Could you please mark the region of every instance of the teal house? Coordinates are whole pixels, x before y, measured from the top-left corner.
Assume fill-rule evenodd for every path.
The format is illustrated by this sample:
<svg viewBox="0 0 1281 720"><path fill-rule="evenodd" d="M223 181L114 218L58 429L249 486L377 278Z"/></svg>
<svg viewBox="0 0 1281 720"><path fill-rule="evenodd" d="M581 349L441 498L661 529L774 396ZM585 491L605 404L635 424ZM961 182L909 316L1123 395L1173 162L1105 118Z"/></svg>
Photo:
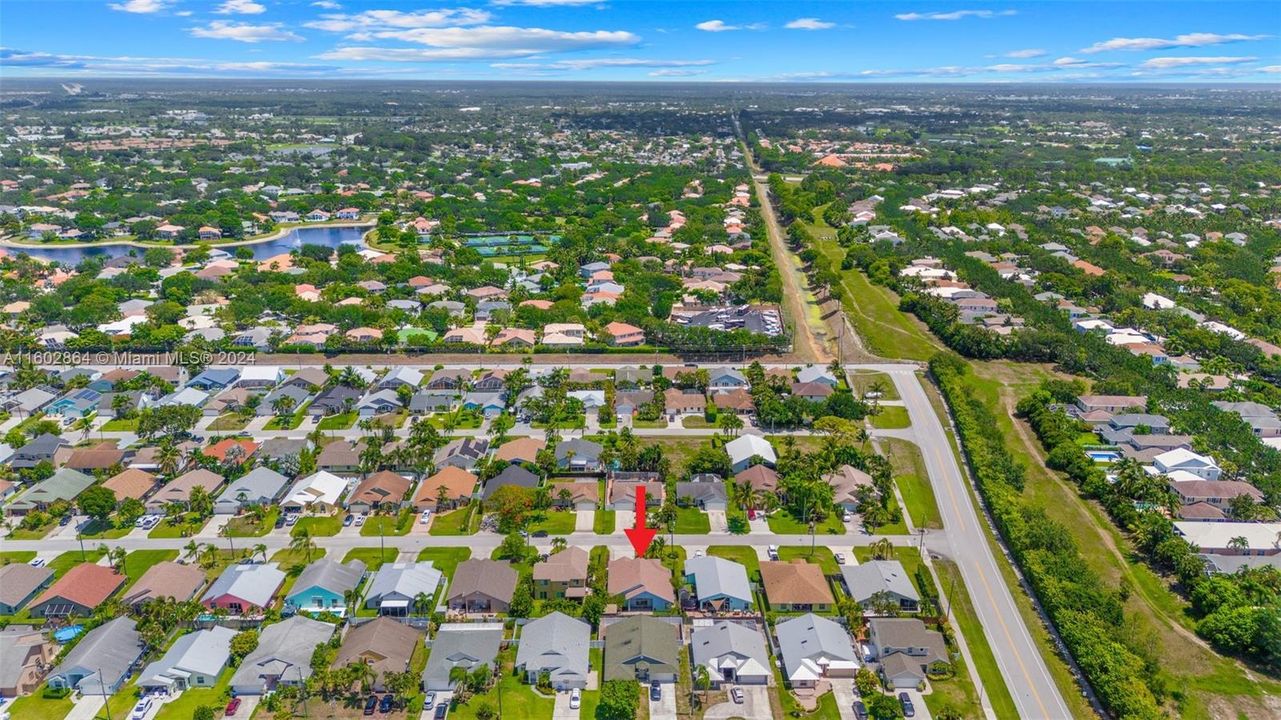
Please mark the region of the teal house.
<svg viewBox="0 0 1281 720"><path fill-rule="evenodd" d="M306 567L299 576L285 602L286 608L296 612L317 613L328 612L340 616L345 615L348 607L347 592L357 590L365 575L366 567L362 561L354 560L346 564L327 559L322 559Z"/></svg>

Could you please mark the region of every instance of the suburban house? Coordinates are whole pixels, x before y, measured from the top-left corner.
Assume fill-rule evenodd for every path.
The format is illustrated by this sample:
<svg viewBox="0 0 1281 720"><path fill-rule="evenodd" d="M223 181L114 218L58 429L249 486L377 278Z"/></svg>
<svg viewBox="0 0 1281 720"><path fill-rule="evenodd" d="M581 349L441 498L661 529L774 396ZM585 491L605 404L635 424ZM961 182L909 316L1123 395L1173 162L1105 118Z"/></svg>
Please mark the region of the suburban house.
<svg viewBox="0 0 1281 720"><path fill-rule="evenodd" d="M223 476L203 468L197 468L179 476L161 486L145 503L147 512L153 514L163 514L170 505L176 504L186 507L192 492L198 486L211 496L223 482Z"/></svg>
<svg viewBox="0 0 1281 720"><path fill-rule="evenodd" d="M356 589L364 578L366 567L361 560L353 560L345 564L325 557L308 565L297 578L286 598L286 605L301 612L328 613L344 616L347 610L346 594Z"/></svg>
<svg viewBox="0 0 1281 720"><path fill-rule="evenodd" d="M850 512L857 512L860 502L861 488L868 487L875 489L875 483L872 477L864 471L845 463L831 473L825 475L822 479L833 487L833 502L844 510Z"/></svg>
<svg viewBox="0 0 1281 720"><path fill-rule="evenodd" d="M663 393L664 405L664 411L669 420L674 420L679 416L685 414L703 414L706 408L706 399L703 394L695 392L688 392L675 388L669 388Z"/></svg>
<svg viewBox="0 0 1281 720"><path fill-rule="evenodd" d="M869 621L868 638L874 656L880 661L882 678L893 688L915 688L925 680L927 671L932 664L950 662L950 657L942 634L927 628L921 620L914 618L874 618Z"/></svg>
<svg viewBox="0 0 1281 720"><path fill-rule="evenodd" d="M56 656L56 643L46 639L42 630L20 627L12 627L0 630L0 659L0 698L13 698L35 692L43 681L45 671L52 663Z"/></svg>
<svg viewBox="0 0 1281 720"><path fill-rule="evenodd" d="M1220 510L1227 510L1234 498L1241 496L1247 496L1256 504L1264 502L1264 494L1257 488L1248 482L1232 480L1211 481L1207 480L1188 480L1184 481L1172 481L1168 484L1171 490L1176 494L1183 505L1190 505L1196 503L1206 503Z"/></svg>
<svg viewBox="0 0 1281 720"><path fill-rule="evenodd" d="M577 546L568 546L559 552L551 554L547 559L535 564L532 569L533 595L535 599L544 600L564 598L581 599L587 594L588 571L590 559L587 551Z"/></svg>
<svg viewBox="0 0 1281 720"><path fill-rule="evenodd" d="M438 502L442 497L441 489L444 489L445 508L450 508L471 498L478 480L477 476L459 467L447 466L435 474L423 480L419 485L413 497L412 504L418 510L429 508L438 511L443 509Z"/></svg>
<svg viewBox="0 0 1281 720"><path fill-rule="evenodd" d="M670 683L675 681L679 669L680 631L679 625L650 615L635 615L626 617L609 625L604 631L604 664L602 680L617 680Z"/></svg>
<svg viewBox="0 0 1281 720"><path fill-rule="evenodd" d="M487 666L493 669L503 639L504 627L502 623L446 623L440 625L436 635L432 642L431 652L421 678L422 690L436 692L452 690L456 681L451 677L453 669L458 667L470 672L481 666Z"/></svg>
<svg viewBox="0 0 1281 720"><path fill-rule="evenodd" d="M854 648L849 635L843 626L828 618L810 613L776 623L775 630L785 678L792 688L812 688L821 680L828 677L854 677L859 667L859 657Z"/></svg>
<svg viewBox="0 0 1281 720"><path fill-rule="evenodd" d="M21 493L6 506L5 513L12 515L24 515L33 511L44 511L53 503L59 500L71 502L82 492L94 483L94 478L90 475L65 467L58 470L51 476L33 485Z"/></svg>
<svg viewBox="0 0 1281 720"><path fill-rule="evenodd" d="M202 595L200 603L211 610L223 607L234 615L253 615L255 609L261 610L269 607L277 591L285 581L286 574L275 564L236 564L227 567Z"/></svg>
<svg viewBox="0 0 1281 720"><path fill-rule="evenodd" d="M142 656L145 646L133 619L127 616L113 619L89 631L63 658L61 663L50 672L46 679L50 687L55 689L68 688L87 696L110 696L124 685Z"/></svg>
<svg viewBox="0 0 1281 720"><path fill-rule="evenodd" d="M695 628L691 634L690 648L694 667L706 667L712 688L718 688L724 683L751 685L767 685L772 675L771 665L764 638L759 630L750 625L724 621L718 621L710 625Z"/></svg>
<svg viewBox="0 0 1281 720"><path fill-rule="evenodd" d="M648 480L636 481L611 478L608 482L608 493L606 509L622 512L631 512L635 511L637 489L643 486L645 493L645 505L649 508L661 506L666 494L666 484L656 480Z"/></svg>
<svg viewBox="0 0 1281 720"><path fill-rule="evenodd" d="M403 476L389 471L381 471L371 475L360 482L347 499L347 506L350 511L356 513L366 513L378 510L393 510L400 506L411 486L411 482Z"/></svg>
<svg viewBox="0 0 1281 720"><path fill-rule="evenodd" d="M64 469L69 469L82 471L101 471L110 469L123 464L124 454L114 443L105 441L93 446L74 449L66 460Z"/></svg>
<svg viewBox="0 0 1281 720"><path fill-rule="evenodd" d="M336 439L325 444L317 454L316 465L318 469L330 473L346 475L354 475L360 472L361 466L361 456L364 446L363 442L355 444L345 439Z"/></svg>
<svg viewBox="0 0 1281 720"><path fill-rule="evenodd" d="M470 559L460 563L457 567L446 598L450 610L472 613L494 613L507 611L518 579L516 571L507 563L484 559Z"/></svg>
<svg viewBox="0 0 1281 720"><path fill-rule="evenodd" d="M499 488L509 486L520 487L533 490L540 484L539 476L519 465L508 465L499 473L485 482L482 495L485 500L490 499Z"/></svg>
<svg viewBox="0 0 1281 720"><path fill-rule="evenodd" d="M215 502L214 509L215 514L236 514L247 507L255 505L275 505L285 490L288 480L285 476L267 467L259 466L232 482L219 496Z"/></svg>
<svg viewBox="0 0 1281 720"><path fill-rule="evenodd" d="M56 452L68 443L59 436L48 433L44 433L33 438L26 444L14 450L10 462L11 467L16 470L35 468L40 462L47 461L52 462Z"/></svg>
<svg viewBox="0 0 1281 720"><path fill-rule="evenodd" d="M593 473L600 472L602 468L600 458L603 447L597 443L577 438L562 441L556 445L555 456L557 467L562 471L574 473Z"/></svg>
<svg viewBox="0 0 1281 720"><path fill-rule="evenodd" d="M905 612L915 612L919 609L920 597L912 581L898 560L873 560L854 565L841 565L841 573L848 595L866 611L873 611L886 606Z"/></svg>
<svg viewBox="0 0 1281 720"><path fill-rule="evenodd" d="M212 688L230 659L230 644L237 631L227 627L216 626L188 633L178 638L162 658L147 665L141 673L137 684L145 692L179 693L190 688Z"/></svg>
<svg viewBox="0 0 1281 720"><path fill-rule="evenodd" d="M453 466L467 470L471 470L488 451L490 443L485 438L465 437L453 441L442 447L435 456L435 463L438 468Z"/></svg>
<svg viewBox="0 0 1281 720"><path fill-rule="evenodd" d="M684 507L693 507L706 511L727 511L728 501L727 489L723 481L718 479L702 479L695 481L682 481L676 483L676 495L677 503Z"/></svg>
<svg viewBox="0 0 1281 720"><path fill-rule="evenodd" d="M347 480L327 471L321 470L296 482L279 505L286 510L305 511L323 514L328 514L337 509L347 485Z"/></svg>
<svg viewBox="0 0 1281 720"><path fill-rule="evenodd" d="M734 477L735 482L740 483L746 482L755 490L768 493L773 493L777 490L779 478L776 471L764 464L752 466L737 473Z"/></svg>
<svg viewBox="0 0 1281 720"><path fill-rule="evenodd" d="M15 615L39 592L50 585L54 575L53 570L47 567L34 567L24 562L13 562L0 567L0 615Z"/></svg>
<svg viewBox="0 0 1281 720"><path fill-rule="evenodd" d="M149 472L136 468L128 468L103 482L102 486L112 491L118 501L122 501L128 498L141 500L149 495L156 486L158 482L157 478Z"/></svg>
<svg viewBox="0 0 1281 720"><path fill-rule="evenodd" d="M675 595L673 590L670 572L657 559L639 558L618 558L610 561L608 568L608 593L611 597L621 595L623 599L622 609L629 611L665 610L675 603Z"/></svg>
<svg viewBox="0 0 1281 720"><path fill-rule="evenodd" d="M753 465L763 463L773 468L777 460L775 452L771 444L761 436L746 434L738 437L725 444L724 448L730 458L732 472L738 473Z"/></svg>
<svg viewBox="0 0 1281 720"><path fill-rule="evenodd" d="M334 631L334 626L302 615L296 615L280 622L265 626L261 631L257 648L242 660L230 682L233 695L260 696L282 685L300 686L312 675L311 660L317 645L328 642Z"/></svg>
<svg viewBox="0 0 1281 720"><path fill-rule="evenodd" d="M147 601L163 598L168 598L178 602L184 602L194 599L206 583L205 573L198 565L177 563L172 561L161 561L151 567L123 593L121 599L126 605L135 608Z"/></svg>
<svg viewBox="0 0 1281 720"><path fill-rule="evenodd" d="M70 569L33 601L28 609L31 617L58 618L73 615L84 617L92 615L97 608L117 591L127 580L126 576L116 572L113 568L89 563L82 563Z"/></svg>
<svg viewBox="0 0 1281 720"><path fill-rule="evenodd" d="M1153 465L1160 474L1169 475L1177 471L1189 473L1204 480L1217 481L1221 474L1221 470L1213 458L1185 449L1180 448L1168 451L1156 456L1153 461Z"/></svg>
<svg viewBox="0 0 1281 720"><path fill-rule="evenodd" d="M365 598L365 608L378 609L380 615L398 617L409 616L420 594L430 600L434 597L443 579L442 573L429 561L385 563L369 577Z"/></svg>
<svg viewBox="0 0 1281 720"><path fill-rule="evenodd" d="M720 367L709 370L708 391L713 393L732 390L738 388L749 388L749 382L741 371L734 368Z"/></svg>
<svg viewBox="0 0 1281 720"><path fill-rule="evenodd" d="M1281 554L1281 522L1192 522L1176 521L1173 526L1176 532L1203 553L1230 556L1246 556L1263 557Z"/></svg>
<svg viewBox="0 0 1281 720"><path fill-rule="evenodd" d="M538 453L546 448L546 441L531 437L519 437L508 441L495 450L494 459L512 463L536 463Z"/></svg>
<svg viewBox="0 0 1281 720"><path fill-rule="evenodd" d="M742 611L750 609L753 604L753 595L745 566L723 558L708 555L686 560L684 570L685 579L694 585L698 606L701 610L713 612Z"/></svg>
<svg viewBox="0 0 1281 720"><path fill-rule="evenodd" d="M547 673L552 687L558 691L575 688L586 689L590 674L589 651L591 636L591 626L581 620L566 615L560 612L554 612L522 626L514 669L524 672L528 683L536 684L543 673Z"/></svg>
<svg viewBox="0 0 1281 720"><path fill-rule="evenodd" d="M645 341L645 334L641 328L625 323L615 321L606 325L602 330L610 345L622 347L643 345Z"/></svg>
<svg viewBox="0 0 1281 720"><path fill-rule="evenodd" d="M332 666L339 669L353 662L370 667L375 673L375 679L370 688L376 692L386 692L386 679L388 674L408 671L413 653L422 638L420 631L411 626L386 617L380 617L351 627L343 638Z"/></svg>
<svg viewBox="0 0 1281 720"><path fill-rule="evenodd" d="M820 566L797 559L791 562L768 561L760 563L760 570L766 602L772 610L788 612L827 612L834 606L835 601L830 588Z"/></svg>

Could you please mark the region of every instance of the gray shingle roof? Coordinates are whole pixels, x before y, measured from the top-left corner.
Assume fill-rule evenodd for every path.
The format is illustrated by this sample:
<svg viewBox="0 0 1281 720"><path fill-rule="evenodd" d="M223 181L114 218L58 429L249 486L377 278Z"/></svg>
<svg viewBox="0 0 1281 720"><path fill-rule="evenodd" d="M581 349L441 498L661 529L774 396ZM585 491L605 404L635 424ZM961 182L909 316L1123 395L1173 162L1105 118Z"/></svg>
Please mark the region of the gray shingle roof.
<svg viewBox="0 0 1281 720"><path fill-rule="evenodd" d="M98 678L109 692L121 681L141 655L143 647L141 638L136 629L135 621L128 617L118 617L90 631L64 658L62 662L51 672L51 677L62 675L77 669L89 671L90 675L81 680L82 691L88 694L101 694Z"/></svg>
<svg viewBox="0 0 1281 720"><path fill-rule="evenodd" d="M589 672L589 649L591 629L587 623L559 612L555 612L527 624L522 631L515 665L536 672L549 671L553 686L562 683L586 680Z"/></svg>
<svg viewBox="0 0 1281 720"><path fill-rule="evenodd" d="M279 677L293 684L303 681L312 674L310 663L316 645L327 642L333 633L333 625L299 615L266 627L261 631L257 648L244 658L231 681L232 688L239 692L248 692L251 688L261 692L265 690L265 677Z"/></svg>
<svg viewBox="0 0 1281 720"><path fill-rule="evenodd" d="M147 665L141 673L138 684L145 687L170 686L174 677L180 673L194 672L215 678L229 659L231 639L236 635L236 631L220 625L210 628L189 633L178 638L161 659Z"/></svg>
<svg viewBox="0 0 1281 720"><path fill-rule="evenodd" d="M688 559L685 564L685 576L691 576L700 600L712 598L720 595L743 600L750 603L754 600L745 567L738 563L719 557L705 556Z"/></svg>
<svg viewBox="0 0 1281 720"><path fill-rule="evenodd" d="M919 596L916 589L901 563L896 560L875 560L856 565L846 565L841 567L841 573L852 598L857 602L863 603L879 592L888 592L898 596L909 598L919 602Z"/></svg>
<svg viewBox="0 0 1281 720"><path fill-rule="evenodd" d="M427 690L445 690L453 687L449 675L454 667L464 667L471 670L482 665L493 666L503 637L503 623L451 623L441 625L433 642L427 664L421 677L423 687Z"/></svg>

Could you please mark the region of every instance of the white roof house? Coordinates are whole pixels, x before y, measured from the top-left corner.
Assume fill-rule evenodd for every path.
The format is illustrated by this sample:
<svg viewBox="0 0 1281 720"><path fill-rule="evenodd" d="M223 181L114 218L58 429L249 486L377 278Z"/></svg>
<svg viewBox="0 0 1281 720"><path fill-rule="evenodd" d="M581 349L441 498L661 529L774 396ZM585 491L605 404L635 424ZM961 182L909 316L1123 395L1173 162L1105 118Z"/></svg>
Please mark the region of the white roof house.
<svg viewBox="0 0 1281 720"><path fill-rule="evenodd" d="M742 471L751 465L751 460L754 456L759 457L768 465L772 467L778 459L769 441L760 436L747 434L734 439L725 445L725 449L731 460L732 468L735 473Z"/></svg>
<svg viewBox="0 0 1281 720"><path fill-rule="evenodd" d="M285 379L285 374L279 366L261 365L247 365L242 369L239 377L235 384L244 387L272 387Z"/></svg>
<svg viewBox="0 0 1281 720"><path fill-rule="evenodd" d="M1213 458L1182 448L1177 448L1157 455L1153 461L1154 467L1162 474L1169 474L1177 470L1185 471L1205 480L1218 480L1222 471Z"/></svg>
<svg viewBox="0 0 1281 720"><path fill-rule="evenodd" d="M189 633L178 638L162 658L147 665L141 673L138 685L145 689L162 689L168 692L184 690L193 687L212 687L229 659L231 639L237 634L235 630L221 626L214 627Z"/></svg>
<svg viewBox="0 0 1281 720"><path fill-rule="evenodd" d="M320 471L298 481L288 492L282 504L283 507L301 509L320 509L336 507L347 487L348 481L327 471Z"/></svg>
<svg viewBox="0 0 1281 720"><path fill-rule="evenodd" d="M772 673L764 639L758 630L753 627L732 622L720 621L709 627L696 628L691 635L691 651L694 665L706 667L713 687L719 687L722 682L732 682L742 684L767 684Z"/></svg>
<svg viewBox="0 0 1281 720"><path fill-rule="evenodd" d="M1178 521L1173 524L1176 531L1203 553L1268 556L1281 553L1281 522L1220 522ZM1245 547L1237 547L1243 539Z"/></svg>
<svg viewBox="0 0 1281 720"><path fill-rule="evenodd" d="M794 686L811 687L824 677L830 675L841 675L852 676L859 666L858 658L848 634L842 626L830 619L810 613L777 624L775 631L786 677Z"/></svg>

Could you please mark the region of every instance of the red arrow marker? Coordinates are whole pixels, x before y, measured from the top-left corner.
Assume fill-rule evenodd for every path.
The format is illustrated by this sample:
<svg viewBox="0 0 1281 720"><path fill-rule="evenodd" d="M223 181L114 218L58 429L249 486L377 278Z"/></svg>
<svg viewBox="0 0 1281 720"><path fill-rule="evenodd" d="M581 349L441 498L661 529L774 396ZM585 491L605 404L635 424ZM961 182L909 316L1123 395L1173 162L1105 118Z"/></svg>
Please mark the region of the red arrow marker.
<svg viewBox="0 0 1281 720"><path fill-rule="evenodd" d="M645 486L638 483L636 490L635 511L635 524L633 528L623 530L632 544L635 551L636 557L643 557L657 533L656 529L646 527L646 509Z"/></svg>

